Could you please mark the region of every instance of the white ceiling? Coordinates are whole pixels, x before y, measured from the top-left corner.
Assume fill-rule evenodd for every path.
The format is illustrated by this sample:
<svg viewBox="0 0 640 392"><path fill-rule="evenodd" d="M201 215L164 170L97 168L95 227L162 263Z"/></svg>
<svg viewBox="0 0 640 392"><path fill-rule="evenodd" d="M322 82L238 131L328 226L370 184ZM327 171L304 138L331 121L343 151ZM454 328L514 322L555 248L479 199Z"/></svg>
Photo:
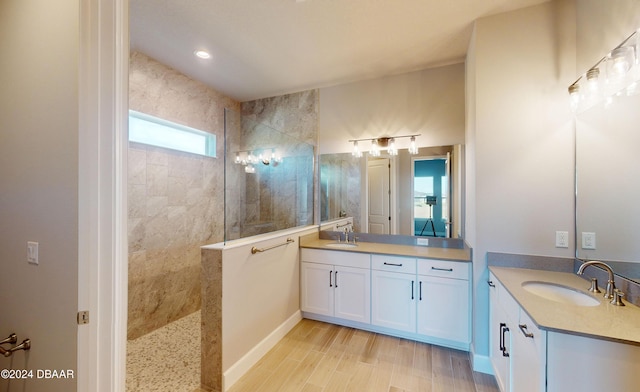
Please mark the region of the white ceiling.
<svg viewBox="0 0 640 392"><path fill-rule="evenodd" d="M407 72L464 61L474 19L542 3L549 0L181 0L130 0L131 49L139 51L240 101L250 100ZM213 58L209 60L198 59L192 54L198 48L212 52Z"/></svg>

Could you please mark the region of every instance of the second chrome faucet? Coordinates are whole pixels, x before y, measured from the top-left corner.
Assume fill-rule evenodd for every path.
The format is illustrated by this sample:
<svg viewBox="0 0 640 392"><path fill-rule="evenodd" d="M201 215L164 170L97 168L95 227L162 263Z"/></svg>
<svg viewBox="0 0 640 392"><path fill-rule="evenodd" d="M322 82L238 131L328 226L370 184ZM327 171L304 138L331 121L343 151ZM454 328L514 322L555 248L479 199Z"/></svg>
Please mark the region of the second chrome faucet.
<svg viewBox="0 0 640 392"><path fill-rule="evenodd" d="M579 268L577 272L578 275L582 275L587 267L594 265L599 266L606 270L608 274L608 279L605 293L603 298L611 299L612 304L616 305L625 306L620 299L624 294L618 291L615 286L614 272L610 266L603 262L594 260L592 261L584 262Z"/></svg>

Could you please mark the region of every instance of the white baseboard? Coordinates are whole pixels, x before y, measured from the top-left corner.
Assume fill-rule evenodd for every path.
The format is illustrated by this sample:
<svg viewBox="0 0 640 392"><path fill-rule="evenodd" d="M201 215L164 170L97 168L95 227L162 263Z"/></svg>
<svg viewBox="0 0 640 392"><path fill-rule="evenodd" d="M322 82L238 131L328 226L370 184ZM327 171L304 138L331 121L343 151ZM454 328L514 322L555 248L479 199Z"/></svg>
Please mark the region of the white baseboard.
<svg viewBox="0 0 640 392"><path fill-rule="evenodd" d="M284 322L273 331L226 371L223 373L223 390L226 391L229 389L254 365L272 348L302 319L302 313L298 310Z"/></svg>
<svg viewBox="0 0 640 392"><path fill-rule="evenodd" d="M479 372L494 375L493 368L489 357L482 355L478 355L474 353L472 356L472 366L473 370Z"/></svg>

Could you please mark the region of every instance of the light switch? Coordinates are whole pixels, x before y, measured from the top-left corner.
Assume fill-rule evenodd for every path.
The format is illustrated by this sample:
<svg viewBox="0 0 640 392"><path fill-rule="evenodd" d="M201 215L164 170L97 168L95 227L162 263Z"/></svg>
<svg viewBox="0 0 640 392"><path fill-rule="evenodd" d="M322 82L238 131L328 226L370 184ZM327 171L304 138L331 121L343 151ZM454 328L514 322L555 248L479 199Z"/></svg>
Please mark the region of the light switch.
<svg viewBox="0 0 640 392"><path fill-rule="evenodd" d="M28 263L38 265L39 263L38 251L39 243L37 242L28 241L27 244L27 259Z"/></svg>

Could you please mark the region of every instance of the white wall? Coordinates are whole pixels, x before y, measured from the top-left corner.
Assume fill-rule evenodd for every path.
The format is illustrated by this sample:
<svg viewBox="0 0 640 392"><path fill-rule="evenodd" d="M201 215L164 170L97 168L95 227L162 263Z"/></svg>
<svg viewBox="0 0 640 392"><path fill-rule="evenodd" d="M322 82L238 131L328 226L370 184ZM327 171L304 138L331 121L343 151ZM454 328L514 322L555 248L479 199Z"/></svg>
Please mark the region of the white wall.
<svg viewBox="0 0 640 392"><path fill-rule="evenodd" d="M574 200L573 194L574 156L573 152L574 136L566 87L573 81L575 73L575 9L572 1L559 0L524 9L477 20L469 59L467 77L468 86L467 173L468 203L472 200L467 209L467 239L473 248L474 274L474 354L485 357L488 353L488 301L486 255L487 251L566 257L573 256ZM568 248L555 248L555 230L569 231L571 240Z"/></svg>
<svg viewBox="0 0 640 392"><path fill-rule="evenodd" d="M640 2L636 0L616 0L612 1L592 0L577 0L577 69L578 75L586 71L605 55L619 44L635 30L640 28Z"/></svg>
<svg viewBox="0 0 640 392"><path fill-rule="evenodd" d="M79 2L71 0L54 1L34 0L26 1L10 0L0 2L0 111L0 260L2 267L0 290L0 339L15 331L20 341L30 337L33 346L29 353L18 352L11 358L0 357L0 369L76 369L77 333L76 317L78 297L78 105ZM25 382L0 380L0 389L4 391L71 391L76 389L76 380L36 380L35 376ZM28 265L26 259L26 241L39 241L40 266Z"/></svg>
<svg viewBox="0 0 640 392"><path fill-rule="evenodd" d="M418 146L434 146L464 144L464 64L456 64L425 70L320 89L319 134L319 154L352 152L352 144L348 143L348 139L354 139L413 134L422 134L417 138ZM399 148L408 148L409 139L398 139ZM368 150L369 145L364 142L363 149Z"/></svg>

